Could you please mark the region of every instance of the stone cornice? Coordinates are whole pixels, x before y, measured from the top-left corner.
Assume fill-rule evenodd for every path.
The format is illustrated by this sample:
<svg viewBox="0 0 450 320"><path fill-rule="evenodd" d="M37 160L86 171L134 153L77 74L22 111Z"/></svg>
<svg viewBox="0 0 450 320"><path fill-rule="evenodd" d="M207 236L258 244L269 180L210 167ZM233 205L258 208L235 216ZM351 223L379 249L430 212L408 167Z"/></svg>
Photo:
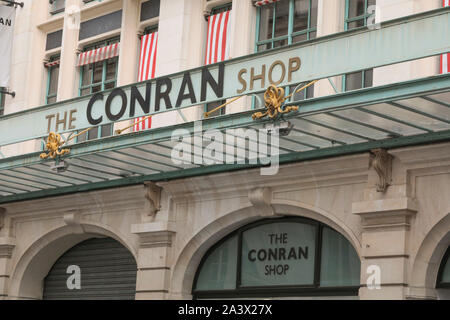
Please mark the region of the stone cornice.
<svg viewBox="0 0 450 320"><path fill-rule="evenodd" d="M64 212L71 207L75 207L82 212L94 213L104 211L112 212L113 211L120 211L124 209L139 208L143 208L146 202L144 185L126 187L86 192L53 197L43 198L33 200L10 203L3 205L11 216L17 216L23 214L27 215L31 214L35 216L40 214L44 214L48 215L49 212L55 212L57 216L59 212Z"/></svg>
<svg viewBox="0 0 450 320"><path fill-rule="evenodd" d="M369 167L369 153L363 153L358 155L304 162L282 165L280 167L279 173L273 176L262 176L259 169L254 169L223 173L219 174L195 177L187 179L181 179L158 183L167 192L172 196L175 201L179 199L185 197L191 201L193 197L199 196L203 199L206 197L231 197L242 196L257 187L283 187L287 185L298 187L298 184L313 183L319 184L333 179L338 184L339 179L344 179L346 184L353 178L360 183L362 176L368 177Z"/></svg>

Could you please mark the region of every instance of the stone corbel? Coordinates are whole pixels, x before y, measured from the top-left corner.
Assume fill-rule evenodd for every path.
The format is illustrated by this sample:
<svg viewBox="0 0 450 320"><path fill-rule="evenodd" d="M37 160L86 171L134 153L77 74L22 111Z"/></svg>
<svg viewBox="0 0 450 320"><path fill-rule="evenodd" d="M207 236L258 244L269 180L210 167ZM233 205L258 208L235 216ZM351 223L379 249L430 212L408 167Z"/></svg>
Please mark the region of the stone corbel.
<svg viewBox="0 0 450 320"><path fill-rule="evenodd" d="M271 188L267 187L263 187L261 188L257 188L253 189L248 192L248 196L249 200L258 212L259 212L261 216L275 216L275 211L271 205L272 201L272 192Z"/></svg>
<svg viewBox="0 0 450 320"><path fill-rule="evenodd" d="M146 182L144 183L146 190L145 198L148 200L148 216L154 217L161 209L161 192L162 188L156 185L155 183L151 182Z"/></svg>
<svg viewBox="0 0 450 320"><path fill-rule="evenodd" d="M14 238L0 238L0 258L7 258L7 259L11 258L13 250L15 247L16 246Z"/></svg>
<svg viewBox="0 0 450 320"><path fill-rule="evenodd" d="M64 222L67 226L72 227L80 234L85 232L81 224L81 212L76 209L72 209L74 210L69 210L64 213L63 218Z"/></svg>
<svg viewBox="0 0 450 320"><path fill-rule="evenodd" d="M392 156L384 149L375 149L371 151L370 166L375 170L378 176L379 180L377 184L376 183L378 193L379 192L385 193L388 187L390 186L392 177Z"/></svg>

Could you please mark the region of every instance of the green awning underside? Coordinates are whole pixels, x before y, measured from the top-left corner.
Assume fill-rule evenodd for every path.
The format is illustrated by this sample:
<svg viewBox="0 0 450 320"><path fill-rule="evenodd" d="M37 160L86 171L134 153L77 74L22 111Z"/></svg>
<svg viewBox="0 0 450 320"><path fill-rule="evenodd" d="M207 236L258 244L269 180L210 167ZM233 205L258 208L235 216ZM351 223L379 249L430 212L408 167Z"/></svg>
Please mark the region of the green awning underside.
<svg viewBox="0 0 450 320"><path fill-rule="evenodd" d="M433 77L349 92L319 98L289 103L300 107L299 111L285 116L282 121L288 121L294 126L289 135L280 137L280 164L364 152L377 148L394 148L413 145L446 141L450 139L450 75L441 75ZM185 123L178 125L90 141L70 146L71 153L63 159L70 164L68 170L60 173L51 170L54 160L41 160L38 152L12 158L0 159L0 203L4 203L34 198L143 183L147 181L158 181L256 167L262 164L239 163L229 164L174 164L171 159L172 148L180 142L170 139L175 129L185 129L194 135L194 123ZM251 116L256 110L202 120L202 130L217 129L224 133L230 128L259 129L272 122L268 120L253 120ZM231 150L238 155L235 145ZM209 145L210 141L204 141L203 146ZM249 153L245 149L246 159Z"/></svg>

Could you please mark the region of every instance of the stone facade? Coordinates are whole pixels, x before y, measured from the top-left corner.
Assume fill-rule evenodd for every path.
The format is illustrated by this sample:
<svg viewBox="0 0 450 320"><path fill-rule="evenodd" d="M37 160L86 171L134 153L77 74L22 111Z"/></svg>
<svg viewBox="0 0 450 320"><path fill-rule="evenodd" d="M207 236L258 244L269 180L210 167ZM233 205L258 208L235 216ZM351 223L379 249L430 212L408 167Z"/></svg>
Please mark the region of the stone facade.
<svg viewBox="0 0 450 320"><path fill-rule="evenodd" d="M111 237L123 244L135 257L138 268L136 291L136 299L191 299L193 281L200 261L209 248L232 231L251 222L274 216L298 216L311 218L330 226L345 236L355 249L361 261L361 280L360 299L427 299L450 298L449 292L434 289L441 260L450 242L450 142L387 150L388 160L380 164L387 172L387 190L380 192L380 176L374 164L376 152L282 165L278 175L262 177L258 169L237 171L158 183L80 193L5 204L0 209L0 299L42 299L43 280L59 256L79 242L97 236ZM200 66L203 58L204 39L192 34L206 34L206 24L203 15L212 5L203 0L162 0L159 18L143 23L138 22L140 0L106 0L87 4L81 11L81 21L123 8L122 28L92 39L78 41L78 31L67 27L71 12L53 16L48 13L47 1L26 1L18 16L15 32L13 71L11 88L23 87L14 99L7 97L5 113L16 112L43 104L46 76L42 69L42 61L56 52L45 50L45 34L64 28L58 95L58 101L74 97L80 75L74 71L76 51L86 44L115 35L121 35L121 47L117 81L120 86L135 82L137 73L138 56L138 33L150 24L159 23L158 76ZM231 58L253 53L256 14L251 1L233 0L233 16ZM384 84L437 74L438 58L429 58L374 70L374 84ZM440 0L413 0L385 1L379 1L382 12L382 21L440 7ZM343 0L334 0L332 6L325 6L325 0L319 0L318 36L342 31ZM367 269L371 264L381 267L381 290L369 290L366 285ZM7 157L36 150L33 141L0 149ZM334 93L329 83L323 80L314 88L317 96ZM227 112L239 112L250 108L250 100L243 104L232 104ZM199 109L183 111L188 120L197 120L201 114ZM66 7L81 4L81 0L66 0ZM215 0L213 4L222 4L230 1Z"/></svg>
<svg viewBox="0 0 450 320"><path fill-rule="evenodd" d="M109 236L119 241L136 257L138 268L136 299L190 299L194 276L201 259L209 248L232 231L248 223L272 216L296 216L307 217L327 224L345 236L357 251L361 261L361 280L360 299L434 299L445 297L445 291L439 295L435 287L439 264L450 243L450 201L448 197L450 182L450 143L389 150L392 160L392 179L386 193L377 192L378 175L370 165L370 153L281 166L278 176L261 177L258 170L247 170L159 183L161 209L153 216L147 186L138 186L82 193L8 204L2 207L2 227L0 231L1 293L7 299L38 299L42 297L42 281L57 257L74 245L95 235ZM381 289L369 290L365 285L368 275L365 271L369 265L378 265L381 269Z"/></svg>

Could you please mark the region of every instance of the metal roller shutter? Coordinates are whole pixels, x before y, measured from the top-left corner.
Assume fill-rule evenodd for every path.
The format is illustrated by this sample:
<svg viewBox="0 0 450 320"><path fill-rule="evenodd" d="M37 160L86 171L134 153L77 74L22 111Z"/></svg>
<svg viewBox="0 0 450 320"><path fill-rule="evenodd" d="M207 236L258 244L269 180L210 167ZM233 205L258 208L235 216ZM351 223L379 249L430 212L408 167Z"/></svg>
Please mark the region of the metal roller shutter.
<svg viewBox="0 0 450 320"><path fill-rule="evenodd" d="M60 257L51 269L44 281L44 289L43 298L47 300L58 299L64 300L68 299L93 300L103 299L112 300L133 300L135 297L137 266L134 258L127 248L115 240L110 238L97 238L84 241L70 249ZM72 265L80 266L81 276L81 289L77 289L69 290L67 286L67 280L72 275L67 273L67 268Z"/></svg>

